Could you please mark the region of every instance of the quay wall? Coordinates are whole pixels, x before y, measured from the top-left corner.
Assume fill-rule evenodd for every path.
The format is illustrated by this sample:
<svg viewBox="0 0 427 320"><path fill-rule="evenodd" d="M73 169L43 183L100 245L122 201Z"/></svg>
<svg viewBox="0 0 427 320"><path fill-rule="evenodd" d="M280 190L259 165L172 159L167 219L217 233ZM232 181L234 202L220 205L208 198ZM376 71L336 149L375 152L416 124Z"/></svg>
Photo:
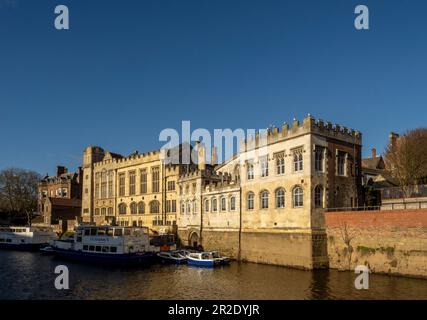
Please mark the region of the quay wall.
<svg viewBox="0 0 427 320"><path fill-rule="evenodd" d="M358 265L367 265L371 272L427 278L427 208L418 210L408 210L349 212L343 212L325 213L328 256L330 268L345 270L353 270Z"/></svg>

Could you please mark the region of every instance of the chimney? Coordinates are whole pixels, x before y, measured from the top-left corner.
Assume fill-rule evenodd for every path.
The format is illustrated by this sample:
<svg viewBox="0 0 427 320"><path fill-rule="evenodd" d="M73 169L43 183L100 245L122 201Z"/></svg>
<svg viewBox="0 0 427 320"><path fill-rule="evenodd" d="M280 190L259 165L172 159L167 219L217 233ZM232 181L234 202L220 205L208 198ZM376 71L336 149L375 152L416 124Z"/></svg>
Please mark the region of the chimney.
<svg viewBox="0 0 427 320"><path fill-rule="evenodd" d="M399 138L399 134L392 132L389 135L389 143L391 147L394 147L396 144L397 139Z"/></svg>
<svg viewBox="0 0 427 320"><path fill-rule="evenodd" d="M65 173L67 173L67 168L64 166L57 166L57 169L56 176L59 176Z"/></svg>
<svg viewBox="0 0 427 320"><path fill-rule="evenodd" d="M376 158L376 148L372 148L372 157L373 159Z"/></svg>
<svg viewBox="0 0 427 320"><path fill-rule="evenodd" d="M198 169L201 170L205 170L206 166L206 161L205 146L201 143L198 140L196 143L197 158L198 164Z"/></svg>

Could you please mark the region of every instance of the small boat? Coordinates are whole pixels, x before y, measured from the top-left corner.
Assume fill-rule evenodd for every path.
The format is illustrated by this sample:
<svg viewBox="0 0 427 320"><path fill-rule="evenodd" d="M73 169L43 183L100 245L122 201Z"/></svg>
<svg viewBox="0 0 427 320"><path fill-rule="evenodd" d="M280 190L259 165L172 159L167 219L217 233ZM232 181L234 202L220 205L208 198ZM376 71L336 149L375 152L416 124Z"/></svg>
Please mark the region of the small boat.
<svg viewBox="0 0 427 320"><path fill-rule="evenodd" d="M107 226L97 226L84 225L76 227L73 239L55 240L52 246L55 256L76 261L100 264L108 266L111 265L130 266L143 265L151 265L154 261L159 248L150 245L149 229L146 227L129 227Z"/></svg>
<svg viewBox="0 0 427 320"><path fill-rule="evenodd" d="M213 252L209 252L211 253L213 258L218 259L222 260L221 261L221 264L225 265L230 264L230 259L229 257L225 257L221 256L219 252L217 251L211 251Z"/></svg>
<svg viewBox="0 0 427 320"><path fill-rule="evenodd" d="M197 253L191 252L193 253L189 253L187 257L188 261L188 265L202 267L213 267L222 265L223 263L222 259L214 257L211 252L201 252Z"/></svg>
<svg viewBox="0 0 427 320"><path fill-rule="evenodd" d="M157 253L157 257L159 258L160 262L164 263L177 264L183 264L187 263L187 257L182 256L179 252L173 251L165 251Z"/></svg>
<svg viewBox="0 0 427 320"><path fill-rule="evenodd" d="M54 254L54 250L53 247L49 246L45 246L47 247L43 247L38 250L44 255L52 255Z"/></svg>
<svg viewBox="0 0 427 320"><path fill-rule="evenodd" d="M27 251L36 251L43 247L48 246L50 242L56 238L56 234L54 233L52 228L44 227L17 227L11 226L9 227L0 227L0 249L20 250Z"/></svg>

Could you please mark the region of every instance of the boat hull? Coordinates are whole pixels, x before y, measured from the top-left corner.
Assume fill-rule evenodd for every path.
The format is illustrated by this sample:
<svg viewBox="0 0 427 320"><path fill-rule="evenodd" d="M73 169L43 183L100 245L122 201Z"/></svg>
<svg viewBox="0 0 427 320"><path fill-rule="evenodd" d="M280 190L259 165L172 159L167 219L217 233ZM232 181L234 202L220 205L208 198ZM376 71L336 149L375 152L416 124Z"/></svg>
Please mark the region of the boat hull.
<svg viewBox="0 0 427 320"><path fill-rule="evenodd" d="M74 250L62 249L54 248L53 253L56 257L62 258L79 262L97 264L101 264L107 266L113 265L116 266L139 266L150 265L154 262L155 254L148 252L143 253L121 254L112 254L98 253L78 251Z"/></svg>
<svg viewBox="0 0 427 320"><path fill-rule="evenodd" d="M188 265L192 266L201 267L211 268L222 265L220 264L222 263L218 260L200 260L189 258L188 259Z"/></svg>
<svg viewBox="0 0 427 320"><path fill-rule="evenodd" d="M176 264L178 265L183 264L187 264L187 259L175 259L164 257L157 256L157 259L160 263L165 264Z"/></svg>

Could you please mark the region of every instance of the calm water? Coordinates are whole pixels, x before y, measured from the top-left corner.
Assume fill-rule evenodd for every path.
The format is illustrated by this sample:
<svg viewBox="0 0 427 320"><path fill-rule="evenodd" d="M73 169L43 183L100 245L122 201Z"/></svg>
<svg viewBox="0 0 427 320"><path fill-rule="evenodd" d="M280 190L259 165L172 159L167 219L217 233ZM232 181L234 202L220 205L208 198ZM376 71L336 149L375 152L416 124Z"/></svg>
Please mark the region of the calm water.
<svg viewBox="0 0 427 320"><path fill-rule="evenodd" d="M136 270L127 270L98 267L72 263L36 253L0 251L0 299L427 299L427 280L370 275L370 290L355 290L354 285L355 274L349 272L327 271L313 272L296 270L278 267L244 263L232 263L231 266L212 270L172 265L168 266L156 265L146 269ZM54 288L54 267L60 264L68 265L70 272L70 291L59 291Z"/></svg>

